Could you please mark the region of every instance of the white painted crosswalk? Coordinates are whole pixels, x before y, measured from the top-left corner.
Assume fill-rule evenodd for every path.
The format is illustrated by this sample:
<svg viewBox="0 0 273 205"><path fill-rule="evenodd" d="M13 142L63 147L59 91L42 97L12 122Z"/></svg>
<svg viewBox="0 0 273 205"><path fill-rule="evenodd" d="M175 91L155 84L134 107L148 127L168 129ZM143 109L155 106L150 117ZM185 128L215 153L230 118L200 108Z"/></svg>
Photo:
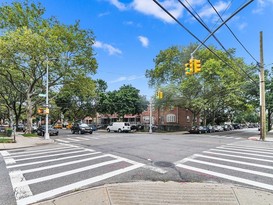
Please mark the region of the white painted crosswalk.
<svg viewBox="0 0 273 205"><path fill-rule="evenodd" d="M243 145L230 144L221 146L205 151L202 153L193 155L175 163L178 168L192 171L211 176L217 177L222 179L229 180L248 185L268 190L273 191L273 148L263 147L258 147Z"/></svg>
<svg viewBox="0 0 273 205"><path fill-rule="evenodd" d="M226 139L234 139L239 140L244 138L236 136L224 135L206 135L206 136L211 138Z"/></svg>
<svg viewBox="0 0 273 205"><path fill-rule="evenodd" d="M104 154L91 149L87 149L73 145L67 144L59 144L54 146L54 148L37 148L22 150L1 151L0 154L2 155L7 167L15 195L16 200L18 205L23 204L29 204L52 197L56 195L70 191L116 176L144 166L143 164L124 158L110 154Z"/></svg>
<svg viewBox="0 0 273 205"><path fill-rule="evenodd" d="M87 136L89 135L79 137L72 135L68 135L67 137L59 139L55 139L56 142L65 143L70 143L84 141L94 140L98 140L112 138L122 137L122 135L114 135L98 136Z"/></svg>

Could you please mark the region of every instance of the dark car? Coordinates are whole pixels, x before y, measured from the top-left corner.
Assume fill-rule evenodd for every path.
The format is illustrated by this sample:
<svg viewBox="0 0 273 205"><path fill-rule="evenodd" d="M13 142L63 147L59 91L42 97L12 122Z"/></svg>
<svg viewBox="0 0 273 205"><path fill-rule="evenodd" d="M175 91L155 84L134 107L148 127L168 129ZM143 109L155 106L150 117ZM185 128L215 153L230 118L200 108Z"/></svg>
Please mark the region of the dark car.
<svg viewBox="0 0 273 205"><path fill-rule="evenodd" d="M57 136L59 134L58 130L53 127L52 125L48 125L48 132L50 136L55 135ZM44 136L44 135L46 131L46 126L44 125L40 125L42 126L38 127L37 132L38 135L43 136Z"/></svg>
<svg viewBox="0 0 273 205"><path fill-rule="evenodd" d="M97 130L97 126L94 124L88 124L88 126L92 128L92 131L96 131Z"/></svg>
<svg viewBox="0 0 273 205"><path fill-rule="evenodd" d="M195 133L199 134L203 133L207 133L208 131L207 127L199 126L194 126L188 131L192 134Z"/></svg>
<svg viewBox="0 0 273 205"><path fill-rule="evenodd" d="M82 123L78 123L74 124L71 128L72 135L73 134L77 133L80 134L88 133L92 134L93 132L92 127L88 126L88 124Z"/></svg>
<svg viewBox="0 0 273 205"><path fill-rule="evenodd" d="M208 133L212 133L216 131L215 130L213 126L207 126L207 131Z"/></svg>

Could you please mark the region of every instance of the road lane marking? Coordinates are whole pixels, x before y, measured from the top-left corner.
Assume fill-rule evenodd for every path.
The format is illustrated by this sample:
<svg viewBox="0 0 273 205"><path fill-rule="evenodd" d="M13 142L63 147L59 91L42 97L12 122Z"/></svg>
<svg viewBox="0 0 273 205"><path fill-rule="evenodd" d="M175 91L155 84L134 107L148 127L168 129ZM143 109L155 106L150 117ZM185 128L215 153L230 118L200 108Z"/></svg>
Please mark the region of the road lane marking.
<svg viewBox="0 0 273 205"><path fill-rule="evenodd" d="M18 162L19 161L24 161L28 160L37 159L46 158L59 156L64 155L66 155L80 153L88 151L88 150L83 149L81 150L70 152L60 153L58 154L54 154L50 155L52 154L40 156L34 157L29 157L15 160Z"/></svg>
<svg viewBox="0 0 273 205"><path fill-rule="evenodd" d="M91 178L74 183L70 184L69 185L54 189L32 196L22 199L21 199L17 201L17 205L22 205L29 204L40 201L44 199L52 197L72 190L79 189L79 188L107 179L123 173L128 172L141 167L144 165L140 163L135 163L134 165L124 168L103 174L102 175Z"/></svg>
<svg viewBox="0 0 273 205"><path fill-rule="evenodd" d="M19 170L17 173L18 174L14 176L10 176L11 183L12 185L16 200L20 200L20 199L28 197L33 195L28 185L23 186L19 187L16 187L15 184L26 181L26 180L23 175Z"/></svg>
<svg viewBox="0 0 273 205"><path fill-rule="evenodd" d="M273 174L265 173L257 171L235 167L230 166L226 165L219 164L205 161L198 160L196 159L192 159L186 158L186 161L193 162L200 164L208 165L211 166L218 167L231 170L247 173L261 176L271 178L273 178Z"/></svg>
<svg viewBox="0 0 273 205"><path fill-rule="evenodd" d="M273 158L273 156L264 155L256 154L241 152L231 151L219 149L209 149L213 151L223 152L230 153L241 154L253 156L259 156L265 158Z"/></svg>
<svg viewBox="0 0 273 205"><path fill-rule="evenodd" d="M10 153L7 151L0 151L0 153L3 157L10 156Z"/></svg>
<svg viewBox="0 0 273 205"><path fill-rule="evenodd" d="M106 154L104 155L98 156L84 159L80 160L71 161L59 164L52 165L48 166L40 167L31 169L23 170L21 171L20 169L20 173L24 174L29 173L31 173L44 170L48 169L57 168L55 167L60 167L68 165L75 164L83 162L91 161L96 159L108 157L108 155ZM13 171L12 172L11 170L10 175L15 175L17 174L17 170Z"/></svg>
<svg viewBox="0 0 273 205"><path fill-rule="evenodd" d="M19 164L7 166L8 169L21 167L26 166L40 164L50 162L60 161L62 160L75 158L87 156L92 155L99 154L102 152L92 152L90 153L83 154L79 155L76 155L65 157L54 159L40 161L32 162L21 164Z"/></svg>
<svg viewBox="0 0 273 205"><path fill-rule="evenodd" d="M223 146L217 147L219 149L230 150L241 151L253 153L269 154L273 153L271 152L273 151L260 151L248 149L236 148L231 148Z"/></svg>
<svg viewBox="0 0 273 205"><path fill-rule="evenodd" d="M55 139L55 141L60 142L67 143L71 143L68 141L59 139Z"/></svg>
<svg viewBox="0 0 273 205"><path fill-rule="evenodd" d="M108 165L120 162L123 160L121 159L114 159L116 160L112 160L88 166L63 172L51 175L42 177L29 180L16 183L17 184L14 184L15 187L19 187L32 184L38 183L50 180L57 178L58 178L70 175L85 171L90 170L107 165Z"/></svg>
<svg viewBox="0 0 273 205"><path fill-rule="evenodd" d="M220 153L216 152L207 151L203 151L203 153L206 153L216 155L227 156L235 158L238 158L247 159L260 161L267 162L272 162L273 164L273 160L270 160L258 158L251 157L241 156L229 154Z"/></svg>
<svg viewBox="0 0 273 205"><path fill-rule="evenodd" d="M69 151L78 150L81 148L76 148L70 149L72 148L67 148L65 149L50 151L50 155L51 154L60 152ZM33 156L36 156L42 154L48 154L49 152L47 151L48 152L41 151L43 152L40 152L28 154L27 153L27 157L35 155ZM26 157L26 155L21 154L19 155L12 155L14 154L10 155L14 158L19 158ZM49 155L44 155L47 156Z"/></svg>
<svg viewBox="0 0 273 205"><path fill-rule="evenodd" d="M238 177L228 175L220 173L207 170L199 168L197 168L183 164L182 164L175 165L181 168L182 168L198 172L222 178L237 182L244 183L242 184L247 184L249 185L258 187L270 190L273 190L273 186L272 185L263 183L250 180Z"/></svg>

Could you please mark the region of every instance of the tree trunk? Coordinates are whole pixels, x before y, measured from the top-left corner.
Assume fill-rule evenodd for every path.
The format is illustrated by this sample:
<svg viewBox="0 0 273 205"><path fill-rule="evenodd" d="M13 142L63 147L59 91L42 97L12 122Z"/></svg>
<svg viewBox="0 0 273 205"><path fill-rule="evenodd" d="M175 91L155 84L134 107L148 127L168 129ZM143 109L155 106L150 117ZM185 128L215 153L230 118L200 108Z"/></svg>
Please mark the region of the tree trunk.
<svg viewBox="0 0 273 205"><path fill-rule="evenodd" d="M268 111L268 116L267 114L268 118L268 121L267 119L268 125L268 131L272 130L271 129L271 118L272 112L269 108Z"/></svg>
<svg viewBox="0 0 273 205"><path fill-rule="evenodd" d="M28 134L31 133L32 129L32 117L33 111L32 113L33 107L30 94L28 92L27 96L26 105L27 122L26 134L27 132Z"/></svg>

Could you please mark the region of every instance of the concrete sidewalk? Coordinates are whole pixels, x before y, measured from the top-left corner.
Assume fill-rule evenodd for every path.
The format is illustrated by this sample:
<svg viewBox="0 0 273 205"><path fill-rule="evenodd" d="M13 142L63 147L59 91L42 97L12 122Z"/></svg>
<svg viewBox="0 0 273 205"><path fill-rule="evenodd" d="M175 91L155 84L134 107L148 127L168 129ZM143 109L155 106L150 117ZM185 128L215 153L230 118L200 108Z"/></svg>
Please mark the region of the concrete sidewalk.
<svg viewBox="0 0 273 205"><path fill-rule="evenodd" d="M130 183L107 185L101 187L93 188L75 192L67 195L58 197L53 199L35 204L38 205L157 205L161 204L164 205L168 204L173 205L250 205L273 205L273 194L266 192L233 185L201 183L189 183L167 182L136 182L134 183Z"/></svg>
<svg viewBox="0 0 273 205"><path fill-rule="evenodd" d="M0 150L4 150L20 148L36 146L41 145L49 144L54 143L54 139L53 141L52 139L46 140L42 137L25 137L20 134L22 133L16 133L15 141L17 142L11 143L0 143ZM13 139L13 137L10 138Z"/></svg>

